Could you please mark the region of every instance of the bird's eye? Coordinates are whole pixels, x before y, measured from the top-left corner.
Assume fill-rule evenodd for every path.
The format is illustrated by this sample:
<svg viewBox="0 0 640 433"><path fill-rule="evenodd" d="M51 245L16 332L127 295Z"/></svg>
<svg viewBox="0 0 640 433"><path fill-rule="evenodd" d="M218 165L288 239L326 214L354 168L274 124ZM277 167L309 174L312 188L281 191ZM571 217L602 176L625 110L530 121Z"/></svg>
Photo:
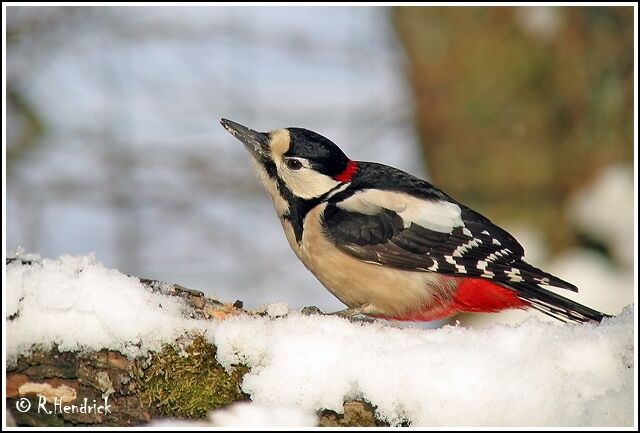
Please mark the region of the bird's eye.
<svg viewBox="0 0 640 433"><path fill-rule="evenodd" d="M285 163L288 168L292 170L298 170L302 168L302 163L297 159L290 158L285 160Z"/></svg>

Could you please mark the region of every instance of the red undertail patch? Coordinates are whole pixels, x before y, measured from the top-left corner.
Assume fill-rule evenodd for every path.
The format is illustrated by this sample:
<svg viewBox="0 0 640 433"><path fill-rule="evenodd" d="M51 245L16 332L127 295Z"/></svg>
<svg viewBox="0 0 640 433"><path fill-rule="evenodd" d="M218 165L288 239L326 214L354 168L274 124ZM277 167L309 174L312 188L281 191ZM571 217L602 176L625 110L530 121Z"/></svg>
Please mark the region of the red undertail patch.
<svg viewBox="0 0 640 433"><path fill-rule="evenodd" d="M358 167L355 161L349 161L346 167L343 172L337 175L336 175L334 179L340 182L350 182L358 170Z"/></svg>
<svg viewBox="0 0 640 433"><path fill-rule="evenodd" d="M530 307L529 303L518 298L515 291L494 283L488 280L476 278L457 278L459 283L456 291L451 299L438 302L428 308L413 310L399 316L374 316L383 319L405 321L432 321L446 318L461 312L496 312L507 309L517 309Z"/></svg>
<svg viewBox="0 0 640 433"><path fill-rule="evenodd" d="M527 302L517 297L516 291L499 285L488 280L482 279L466 278L461 281L453 298L453 306L455 310L462 312L497 312L505 309L520 308L525 308L531 306Z"/></svg>

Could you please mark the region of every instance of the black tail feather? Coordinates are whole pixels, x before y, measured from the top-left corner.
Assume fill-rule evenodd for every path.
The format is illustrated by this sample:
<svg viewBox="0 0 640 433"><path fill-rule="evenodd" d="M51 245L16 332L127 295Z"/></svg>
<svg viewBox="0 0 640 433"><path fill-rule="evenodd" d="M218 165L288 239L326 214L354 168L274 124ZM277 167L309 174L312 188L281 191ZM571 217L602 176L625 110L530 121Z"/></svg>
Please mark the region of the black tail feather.
<svg viewBox="0 0 640 433"><path fill-rule="evenodd" d="M518 269L520 269L526 280L528 275L535 282L534 285L539 284L547 285L564 289L569 290L574 292L578 292L578 289L575 285L535 267L524 261L520 260L517 265Z"/></svg>
<svg viewBox="0 0 640 433"><path fill-rule="evenodd" d="M550 291L532 283L522 282L509 285L518 292L518 297L530 303L532 308L561 321L586 322L600 322L605 318L611 316L583 305Z"/></svg>

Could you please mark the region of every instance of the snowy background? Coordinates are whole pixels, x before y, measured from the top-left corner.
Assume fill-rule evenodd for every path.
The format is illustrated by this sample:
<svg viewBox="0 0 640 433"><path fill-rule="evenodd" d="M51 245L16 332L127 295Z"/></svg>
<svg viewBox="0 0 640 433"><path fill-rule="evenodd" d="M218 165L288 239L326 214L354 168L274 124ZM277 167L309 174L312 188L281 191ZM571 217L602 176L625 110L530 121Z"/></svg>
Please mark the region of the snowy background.
<svg viewBox="0 0 640 433"><path fill-rule="evenodd" d="M412 106L402 76L401 57L385 8L100 8L64 13L48 8L9 8L8 28L29 28L8 51L8 73L39 109L47 129L35 147L8 162L7 191L7 247L11 250L19 246L47 257L94 252L103 262L126 273L174 282L229 300L241 299L251 306L280 301L332 310L342 307L304 268L290 250L266 194L262 191L244 148L224 131L218 121L223 116L262 131L289 126L303 126L333 138L354 159L378 160L423 176L416 138L411 125ZM9 122L9 136L18 134L17 127Z"/></svg>
<svg viewBox="0 0 640 433"><path fill-rule="evenodd" d="M422 177L427 176L414 132L412 99L405 82L406 63L391 25L388 8L164 8L82 8L10 7L7 11L8 37L7 78L38 114L39 135L27 149L17 144L29 130L8 106L7 139L6 253L19 247L52 259L63 254L94 254L106 265L128 274L175 282L225 300L242 299L248 307L283 301L294 307L313 305L329 311L343 308L304 268L289 249L269 201L259 185L244 149L218 125L222 116L261 130L301 125L330 137L352 158L385 162ZM552 258L537 232L515 221L507 226L525 246L529 261L579 285L581 294L564 294L590 306L614 314L633 301L633 166L621 165L604 170L569 206L570 218L614 252L614 261L590 250L571 250ZM466 324L488 325L496 316L464 318ZM529 315L517 312L503 314L501 321L521 320Z"/></svg>

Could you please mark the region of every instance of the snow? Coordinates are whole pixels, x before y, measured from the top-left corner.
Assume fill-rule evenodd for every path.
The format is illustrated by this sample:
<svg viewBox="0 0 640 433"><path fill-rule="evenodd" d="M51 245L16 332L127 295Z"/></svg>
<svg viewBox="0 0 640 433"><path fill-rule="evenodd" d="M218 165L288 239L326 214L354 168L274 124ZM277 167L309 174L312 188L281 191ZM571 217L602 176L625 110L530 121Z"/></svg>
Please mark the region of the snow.
<svg viewBox="0 0 640 433"><path fill-rule="evenodd" d="M141 284L138 279L105 267L93 255L83 256L63 256L56 260L45 259L31 266L24 266L17 262L7 264L6 275L7 289L6 298L6 310L7 358L9 363L36 343L47 347L56 342L60 350L72 351L84 348L90 349L111 348L130 356L140 355L146 351L159 349L164 342L175 340L186 333L204 329L204 323L188 319L186 306L181 299L155 293ZM37 259L31 254L30 260Z"/></svg>
<svg viewBox="0 0 640 433"><path fill-rule="evenodd" d="M297 407L287 407L273 408L254 403L242 402L232 405L226 409L214 411L209 415L209 419L212 426L221 427L239 427L243 428L254 427L311 427L317 425L317 417L313 412L303 410Z"/></svg>
<svg viewBox="0 0 640 433"><path fill-rule="evenodd" d="M174 419L164 419L151 422L147 427L159 427L163 428L176 427L184 428L205 427L249 428L304 427L313 427L318 425L318 418L314 413L295 407L286 407L274 408L250 402L239 402L222 409L212 411L209 415L207 420L201 421L189 421Z"/></svg>
<svg viewBox="0 0 640 433"><path fill-rule="evenodd" d="M498 325L482 330L450 325L439 329L399 328L388 322L354 323L335 316L304 315L281 304L265 306L266 316L237 315L218 322L189 319L182 300L152 292L133 278L107 268L91 256L65 256L28 266L15 263L7 265L6 318L7 358L10 362L34 345L58 345L61 350L110 348L133 357L171 342L190 332L203 332L217 347L217 358L224 367L240 362L250 367L241 386L254 402L272 411L276 425L286 419L302 423L303 418L280 411L293 407L308 413L327 408L341 413L344 400L363 399L375 405L379 417L394 425L407 421L414 426L631 426L634 421L634 308L629 306L619 315L600 324L572 325L542 322L533 317L517 325ZM255 406L239 406L211 418L222 425L264 422Z"/></svg>
<svg viewBox="0 0 640 433"><path fill-rule="evenodd" d="M263 310L269 317L278 317L287 315L289 312L289 308L287 303L283 302L276 302L278 303L273 303L262 306L259 310Z"/></svg>
<svg viewBox="0 0 640 433"><path fill-rule="evenodd" d="M218 359L225 366L240 362L252 368L243 381L242 390L251 395L253 401L272 406L296 405L309 410L325 408L340 412L345 399L363 398L377 407L377 414L393 425L408 420L414 425L429 426L617 426L633 424L633 309L628 308L620 316L601 325L566 325L529 320L518 326L501 326L480 330L449 326L437 330L399 329L380 323L369 325L354 324L337 317L309 317L296 314L280 319L256 318L235 318L224 321L215 328L213 339L218 347Z"/></svg>

